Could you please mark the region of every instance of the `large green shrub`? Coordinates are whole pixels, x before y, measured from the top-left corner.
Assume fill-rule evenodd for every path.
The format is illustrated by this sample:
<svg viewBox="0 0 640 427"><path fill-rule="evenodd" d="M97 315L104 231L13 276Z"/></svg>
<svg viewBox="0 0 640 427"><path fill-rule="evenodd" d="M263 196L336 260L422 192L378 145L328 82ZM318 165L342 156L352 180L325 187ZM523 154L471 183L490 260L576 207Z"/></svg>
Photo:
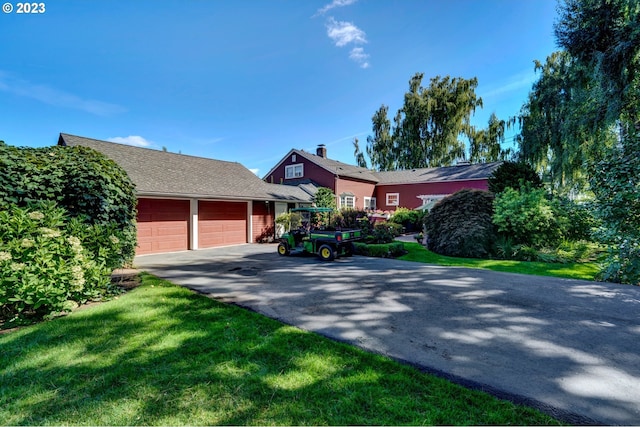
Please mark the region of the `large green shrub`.
<svg viewBox="0 0 640 427"><path fill-rule="evenodd" d="M530 165L520 162L504 161L493 173L488 180L488 188L492 193L497 194L501 193L507 188L520 189L524 184L532 188L543 188L543 183L540 177Z"/></svg>
<svg viewBox="0 0 640 427"><path fill-rule="evenodd" d="M367 218L367 212L363 210L359 209L344 208L336 212L332 213L330 222L332 227L337 228L335 229L346 228L351 229L356 228L360 228L362 223L362 219Z"/></svg>
<svg viewBox="0 0 640 427"><path fill-rule="evenodd" d="M563 238L571 241L592 240L594 232L600 223L595 216L592 203L583 203L579 204L565 197L554 197L551 203L554 214L559 224Z"/></svg>
<svg viewBox="0 0 640 427"><path fill-rule="evenodd" d="M493 205L494 196L486 191L465 189L457 192L439 201L432 209L425 220L427 235L427 245L429 250L443 255L476 258L484 258L490 255L493 242L496 237L495 229L492 223Z"/></svg>
<svg viewBox="0 0 640 427"><path fill-rule="evenodd" d="M67 231L65 210L55 206L54 202L39 203L33 207L23 208L12 205L0 211L0 321L7 322L28 318L40 319L53 313L65 311L80 303L97 298L104 294L110 282L110 270L105 264L104 259L97 258L83 246L82 238ZM106 253L110 250L108 245L100 251ZM107 239L115 240L115 236L107 236Z"/></svg>
<svg viewBox="0 0 640 427"><path fill-rule="evenodd" d="M12 147L0 142L0 209L6 209L12 205L25 207L31 203L44 200L54 201L72 216L87 224L116 229L126 238L120 241L120 253L124 261L131 261L135 253L136 241L135 224L137 203L133 184L124 170L114 162L95 150L84 147L70 147L22 148Z"/></svg>
<svg viewBox="0 0 640 427"><path fill-rule="evenodd" d="M365 235L365 241L370 244L384 244L393 242L393 240L401 234L401 225L389 222L381 222L375 224L372 229L369 235Z"/></svg>
<svg viewBox="0 0 640 427"><path fill-rule="evenodd" d="M513 239L515 243L527 245L538 248L556 244L562 237L561 225L556 217L551 202L547 199L545 189L531 189L526 186L518 190L508 187L495 197L493 221L500 233Z"/></svg>
<svg viewBox="0 0 640 427"><path fill-rule="evenodd" d="M406 231L418 231L422 230L422 227L424 215L423 211L407 209L409 208L399 207L393 214L388 221L398 224L402 225Z"/></svg>

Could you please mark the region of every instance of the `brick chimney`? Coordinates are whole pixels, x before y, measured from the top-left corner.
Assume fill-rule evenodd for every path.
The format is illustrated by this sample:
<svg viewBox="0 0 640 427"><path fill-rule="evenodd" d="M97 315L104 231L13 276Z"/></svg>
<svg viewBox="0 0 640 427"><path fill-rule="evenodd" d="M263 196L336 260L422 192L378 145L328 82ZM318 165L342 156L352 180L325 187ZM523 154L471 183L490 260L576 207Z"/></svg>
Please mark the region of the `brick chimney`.
<svg viewBox="0 0 640 427"><path fill-rule="evenodd" d="M327 158L327 150L325 144L319 144L316 152L317 156L324 158Z"/></svg>

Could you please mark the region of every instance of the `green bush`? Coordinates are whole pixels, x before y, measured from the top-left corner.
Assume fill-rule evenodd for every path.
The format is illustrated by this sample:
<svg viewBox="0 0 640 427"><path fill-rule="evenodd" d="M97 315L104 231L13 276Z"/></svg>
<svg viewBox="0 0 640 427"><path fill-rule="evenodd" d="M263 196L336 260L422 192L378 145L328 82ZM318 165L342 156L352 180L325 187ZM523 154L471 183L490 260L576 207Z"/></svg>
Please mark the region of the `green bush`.
<svg viewBox="0 0 640 427"><path fill-rule="evenodd" d="M302 224L302 218L300 213L296 212L289 212L280 214L275 220L275 223L283 227L285 232L289 232L290 230L299 228Z"/></svg>
<svg viewBox="0 0 640 427"><path fill-rule="evenodd" d="M363 218L367 218L367 214L365 210L344 208L339 211L333 214L332 214L330 223L333 228L338 229L356 229L361 227L362 222Z"/></svg>
<svg viewBox="0 0 640 427"><path fill-rule="evenodd" d="M104 294L110 282L110 271L102 260L97 262L90 252L83 246L81 238L67 231L66 210L56 207L54 202L46 202L25 208L10 205L0 212L0 315L2 322L18 321L30 318L39 319L64 311L88 300L97 298Z"/></svg>
<svg viewBox="0 0 640 427"><path fill-rule="evenodd" d="M585 203L579 204L565 197L557 197L552 200L552 209L561 229L562 238L573 241L588 240L593 240L593 234L599 225L599 221L595 218L593 206L589 203Z"/></svg>
<svg viewBox="0 0 640 427"><path fill-rule="evenodd" d="M495 197L494 207L493 222L498 228L498 232L513 239L515 243L527 245L539 248L556 245L562 238L561 227L556 217L551 203L546 197L545 189L531 189L526 186L518 190L509 187Z"/></svg>
<svg viewBox="0 0 640 427"><path fill-rule="evenodd" d="M370 235L365 236L365 242L372 244L380 244L391 243L397 237L401 234L402 227L401 225L388 222L375 223L372 231Z"/></svg>
<svg viewBox="0 0 640 427"><path fill-rule="evenodd" d="M635 285L640 285L640 241L628 237L626 238L619 238L619 242L609 247L600 277L602 280Z"/></svg>
<svg viewBox="0 0 640 427"><path fill-rule="evenodd" d="M486 258L490 255L496 236L495 229L492 222L493 204L494 196L486 191L468 189L459 191L439 201L425 218L425 223L427 234L427 245L429 250L442 255L473 258Z"/></svg>
<svg viewBox="0 0 640 427"><path fill-rule="evenodd" d="M405 252L403 242L395 242L383 244L368 244L360 242L356 242L354 245L356 254L373 257L379 257L383 258L396 257L403 255Z"/></svg>
<svg viewBox="0 0 640 427"><path fill-rule="evenodd" d="M390 222L402 225L406 231L417 231L422 230L423 219L424 215L423 211L407 209L409 208L399 207L392 215L389 220Z"/></svg>
<svg viewBox="0 0 640 427"><path fill-rule="evenodd" d="M55 201L59 207L64 208L71 217L77 218L84 223L109 228L116 227L124 238L119 242L121 258L129 263L135 254L136 242L135 223L137 202L133 184L124 170L111 160L94 150L84 147L70 147L22 148L12 147L0 142L0 209L6 209L13 205L25 207L32 203L45 200Z"/></svg>
<svg viewBox="0 0 640 427"><path fill-rule="evenodd" d="M507 188L512 188L517 190L526 185L534 189L543 187L543 182L539 176L532 167L525 163L505 161L494 172L488 179L488 188L492 193L497 194L501 193Z"/></svg>

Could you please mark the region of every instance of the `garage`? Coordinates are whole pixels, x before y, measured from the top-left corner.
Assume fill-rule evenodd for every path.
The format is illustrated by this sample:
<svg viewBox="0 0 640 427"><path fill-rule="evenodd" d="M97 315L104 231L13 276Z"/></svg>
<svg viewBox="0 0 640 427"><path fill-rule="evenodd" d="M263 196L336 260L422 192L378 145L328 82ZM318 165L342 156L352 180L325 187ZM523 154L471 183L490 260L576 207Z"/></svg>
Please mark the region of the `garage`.
<svg viewBox="0 0 640 427"><path fill-rule="evenodd" d="M189 224L190 204L188 200L153 199L141 198L138 201L138 214L137 221L138 230L137 234L138 242L137 255L189 250Z"/></svg>
<svg viewBox="0 0 640 427"><path fill-rule="evenodd" d="M211 201L198 201L198 248L206 248L247 243L247 202Z"/></svg>

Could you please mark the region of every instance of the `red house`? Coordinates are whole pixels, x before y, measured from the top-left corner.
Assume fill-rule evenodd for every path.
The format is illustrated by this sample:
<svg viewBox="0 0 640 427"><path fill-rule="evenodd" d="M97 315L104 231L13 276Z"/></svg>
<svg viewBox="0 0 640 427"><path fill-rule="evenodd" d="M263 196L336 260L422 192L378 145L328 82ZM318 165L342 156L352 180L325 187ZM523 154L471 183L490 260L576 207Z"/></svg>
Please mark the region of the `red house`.
<svg viewBox="0 0 640 427"><path fill-rule="evenodd" d="M380 181L373 172L367 169L347 164L327 158L327 151L325 145L319 145L315 155L301 150L292 149L264 178L267 183L282 184L313 188L313 195L319 186L329 188L336 194L337 207L344 208L375 209L377 205L376 196L376 184Z"/></svg>
<svg viewBox="0 0 640 427"><path fill-rule="evenodd" d="M263 178L269 183L299 186L311 192L319 187L329 187L336 195L336 203L339 208L350 208L392 211L399 207L413 209L429 207L433 202L462 189L468 188L488 190L487 182L492 173L500 166L501 162L478 164L460 163L456 166L395 171L378 172L347 164L327 158L326 146L320 144L315 154L293 149Z"/></svg>

